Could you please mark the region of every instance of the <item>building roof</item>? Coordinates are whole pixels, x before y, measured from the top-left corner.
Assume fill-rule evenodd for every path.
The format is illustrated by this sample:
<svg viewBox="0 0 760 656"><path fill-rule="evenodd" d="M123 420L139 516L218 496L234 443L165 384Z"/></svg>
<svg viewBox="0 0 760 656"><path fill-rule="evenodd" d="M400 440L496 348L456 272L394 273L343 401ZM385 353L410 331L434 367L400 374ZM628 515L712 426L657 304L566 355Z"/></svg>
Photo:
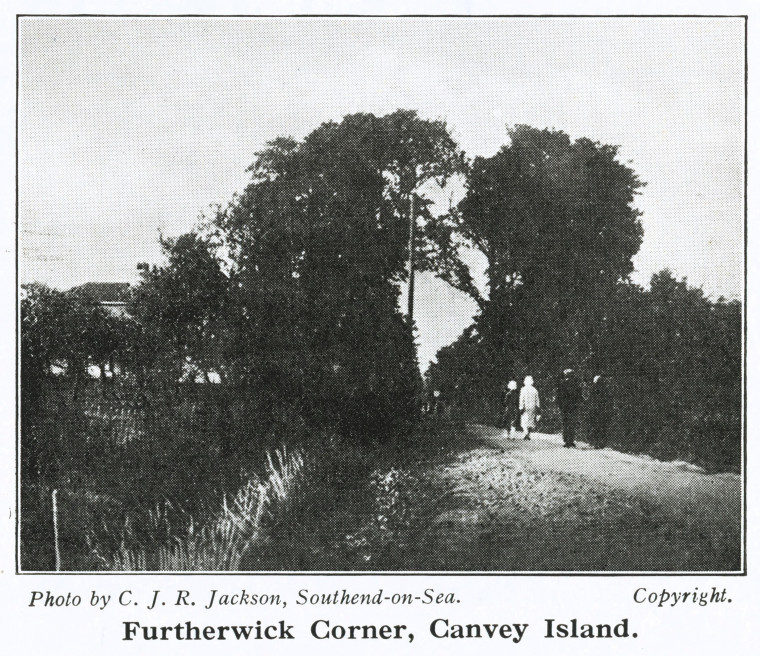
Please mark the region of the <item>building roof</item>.
<svg viewBox="0 0 760 656"><path fill-rule="evenodd" d="M130 287L130 283L115 283L90 282L71 288L70 292L93 302L101 304L124 303L128 300Z"/></svg>

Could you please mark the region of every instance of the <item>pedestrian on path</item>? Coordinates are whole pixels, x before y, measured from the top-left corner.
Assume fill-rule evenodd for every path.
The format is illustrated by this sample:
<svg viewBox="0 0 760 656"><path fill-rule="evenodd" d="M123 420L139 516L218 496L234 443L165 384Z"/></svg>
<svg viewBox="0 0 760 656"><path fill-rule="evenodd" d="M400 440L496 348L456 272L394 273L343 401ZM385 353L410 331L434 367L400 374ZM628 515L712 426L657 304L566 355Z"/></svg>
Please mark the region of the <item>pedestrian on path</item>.
<svg viewBox="0 0 760 656"><path fill-rule="evenodd" d="M518 433L519 429L520 412L519 403L519 393L517 387L517 383L514 379L508 382L507 392L505 398L504 422L504 426L509 432L510 439L513 431Z"/></svg>
<svg viewBox="0 0 760 656"><path fill-rule="evenodd" d="M589 396L589 441L593 447L600 449L605 447L609 438L609 427L611 423L613 406L613 402L608 383L605 377L600 374L594 377Z"/></svg>
<svg viewBox="0 0 760 656"><path fill-rule="evenodd" d="M573 370L569 368L564 370L557 387L555 399L556 403L560 410L562 416L563 432L564 447L574 447L578 418L579 410L582 400L582 390Z"/></svg>
<svg viewBox="0 0 760 656"><path fill-rule="evenodd" d="M524 439L529 441L531 431L535 429L538 417L538 411L540 408L540 402L538 393L534 385L533 377L529 375L524 380L524 386L521 388L519 398L519 410L521 414L521 423L524 433Z"/></svg>

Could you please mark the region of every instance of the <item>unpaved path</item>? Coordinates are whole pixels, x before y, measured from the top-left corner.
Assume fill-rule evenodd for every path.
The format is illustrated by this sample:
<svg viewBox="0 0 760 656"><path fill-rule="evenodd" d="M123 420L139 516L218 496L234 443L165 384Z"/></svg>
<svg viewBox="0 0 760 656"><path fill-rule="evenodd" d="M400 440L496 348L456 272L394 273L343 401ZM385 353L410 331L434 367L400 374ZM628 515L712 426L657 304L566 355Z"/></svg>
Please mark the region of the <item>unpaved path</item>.
<svg viewBox="0 0 760 656"><path fill-rule="evenodd" d="M684 462L667 463L610 449L594 450L581 443L578 449L565 449L557 435L537 434L529 441L509 438L506 431L478 425L448 427L447 441L458 447L418 465L423 486L439 498L418 537L406 567L414 569L504 571L735 571L741 568L741 478L734 474L708 474Z"/></svg>

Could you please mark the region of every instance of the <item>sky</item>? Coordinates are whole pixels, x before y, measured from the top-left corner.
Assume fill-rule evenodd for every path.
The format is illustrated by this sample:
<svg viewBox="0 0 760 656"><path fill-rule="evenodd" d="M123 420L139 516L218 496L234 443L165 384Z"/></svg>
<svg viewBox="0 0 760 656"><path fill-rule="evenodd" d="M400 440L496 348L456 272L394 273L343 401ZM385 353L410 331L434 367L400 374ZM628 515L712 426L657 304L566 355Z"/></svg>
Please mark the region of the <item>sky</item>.
<svg viewBox="0 0 760 656"><path fill-rule="evenodd" d="M300 139L322 123L358 111L381 115L399 108L417 109L422 117L445 119L468 156L490 156L508 141L507 126L524 123L620 146L620 156L647 184L635 202L643 214L644 242L635 262L634 281L645 285L653 273L666 267L712 296L743 297L744 155L744 24L742 19L656 18L289 18L213 19L21 18L19 32L18 184L19 272L21 282L39 281L63 289L89 281L136 281L136 263L160 261L159 234L175 235L188 230L215 204L226 204L250 179L246 169L267 141L285 134ZM419 276L415 305L420 362L424 368L440 347L452 342L471 321L476 307L467 297L428 275ZM482 262L473 255L472 262L480 281Z"/></svg>

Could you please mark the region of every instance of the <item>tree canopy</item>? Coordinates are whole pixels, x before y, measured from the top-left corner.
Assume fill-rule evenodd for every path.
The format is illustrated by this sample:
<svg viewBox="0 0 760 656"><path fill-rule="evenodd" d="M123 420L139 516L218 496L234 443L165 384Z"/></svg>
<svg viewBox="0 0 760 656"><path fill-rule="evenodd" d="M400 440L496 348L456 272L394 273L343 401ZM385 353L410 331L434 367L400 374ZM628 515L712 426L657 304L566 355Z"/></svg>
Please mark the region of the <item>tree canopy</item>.
<svg viewBox="0 0 760 656"><path fill-rule="evenodd" d="M232 261L231 280L239 308L237 342L247 361L246 370L264 387L281 390L277 397L295 396L306 404L305 413L331 407L343 423L374 424L413 412L419 376L412 339L398 308L398 281L403 280L408 252L406 198L428 179L444 180L461 166L462 156L443 122L420 119L415 112L400 110L382 118L367 113L346 116L340 123L326 122L300 142L284 137L271 142L250 167L254 179L218 217L217 224Z"/></svg>
<svg viewBox="0 0 760 656"><path fill-rule="evenodd" d="M530 358L530 352L559 339L564 350L582 348L589 326L598 319L599 300L607 298L617 284L626 279L633 269L632 258L640 248L643 232L633 200L643 184L632 169L619 161L617 148L582 138L574 141L564 132L519 125L509 131L510 142L490 158L476 157L468 169L465 196L452 213L439 219L438 253L445 253L448 261L438 265L447 280L476 299L480 309L478 324L485 337L496 341L495 349ZM466 246L477 250L485 257L487 290L483 295L475 288L452 247L452 236L460 238ZM570 334L560 337L555 330L559 326L570 327Z"/></svg>
<svg viewBox="0 0 760 656"><path fill-rule="evenodd" d="M464 158L444 122L421 119L414 111L400 110L388 115L356 114L320 126L300 141L280 136L255 156L249 185L217 214L210 230L164 241L167 264L146 272L132 303L133 312L152 340L143 340L145 350L153 344L169 344L170 360L189 356L198 361L210 356L247 399L253 413L277 415L285 405L314 422L338 423L347 433L374 430L415 415L420 380L412 334L398 307L399 282L405 278L409 244L409 197L415 194L419 217L430 218L429 206L420 189L430 179L441 183L463 167ZM416 256L424 260L430 250L421 246L429 237L422 233Z"/></svg>
<svg viewBox="0 0 760 656"><path fill-rule="evenodd" d="M481 251L487 262L486 272L489 298L519 287L556 294L573 288L581 296L595 287L617 282L627 277L633 269L631 258L638 252L643 234L638 211L633 205L635 195L643 185L632 169L619 161L617 148L583 138L573 141L564 132L519 125L509 131L510 142L490 158L476 157L469 168L466 184L466 195L448 219L467 245ZM486 300L472 294L481 304Z"/></svg>

